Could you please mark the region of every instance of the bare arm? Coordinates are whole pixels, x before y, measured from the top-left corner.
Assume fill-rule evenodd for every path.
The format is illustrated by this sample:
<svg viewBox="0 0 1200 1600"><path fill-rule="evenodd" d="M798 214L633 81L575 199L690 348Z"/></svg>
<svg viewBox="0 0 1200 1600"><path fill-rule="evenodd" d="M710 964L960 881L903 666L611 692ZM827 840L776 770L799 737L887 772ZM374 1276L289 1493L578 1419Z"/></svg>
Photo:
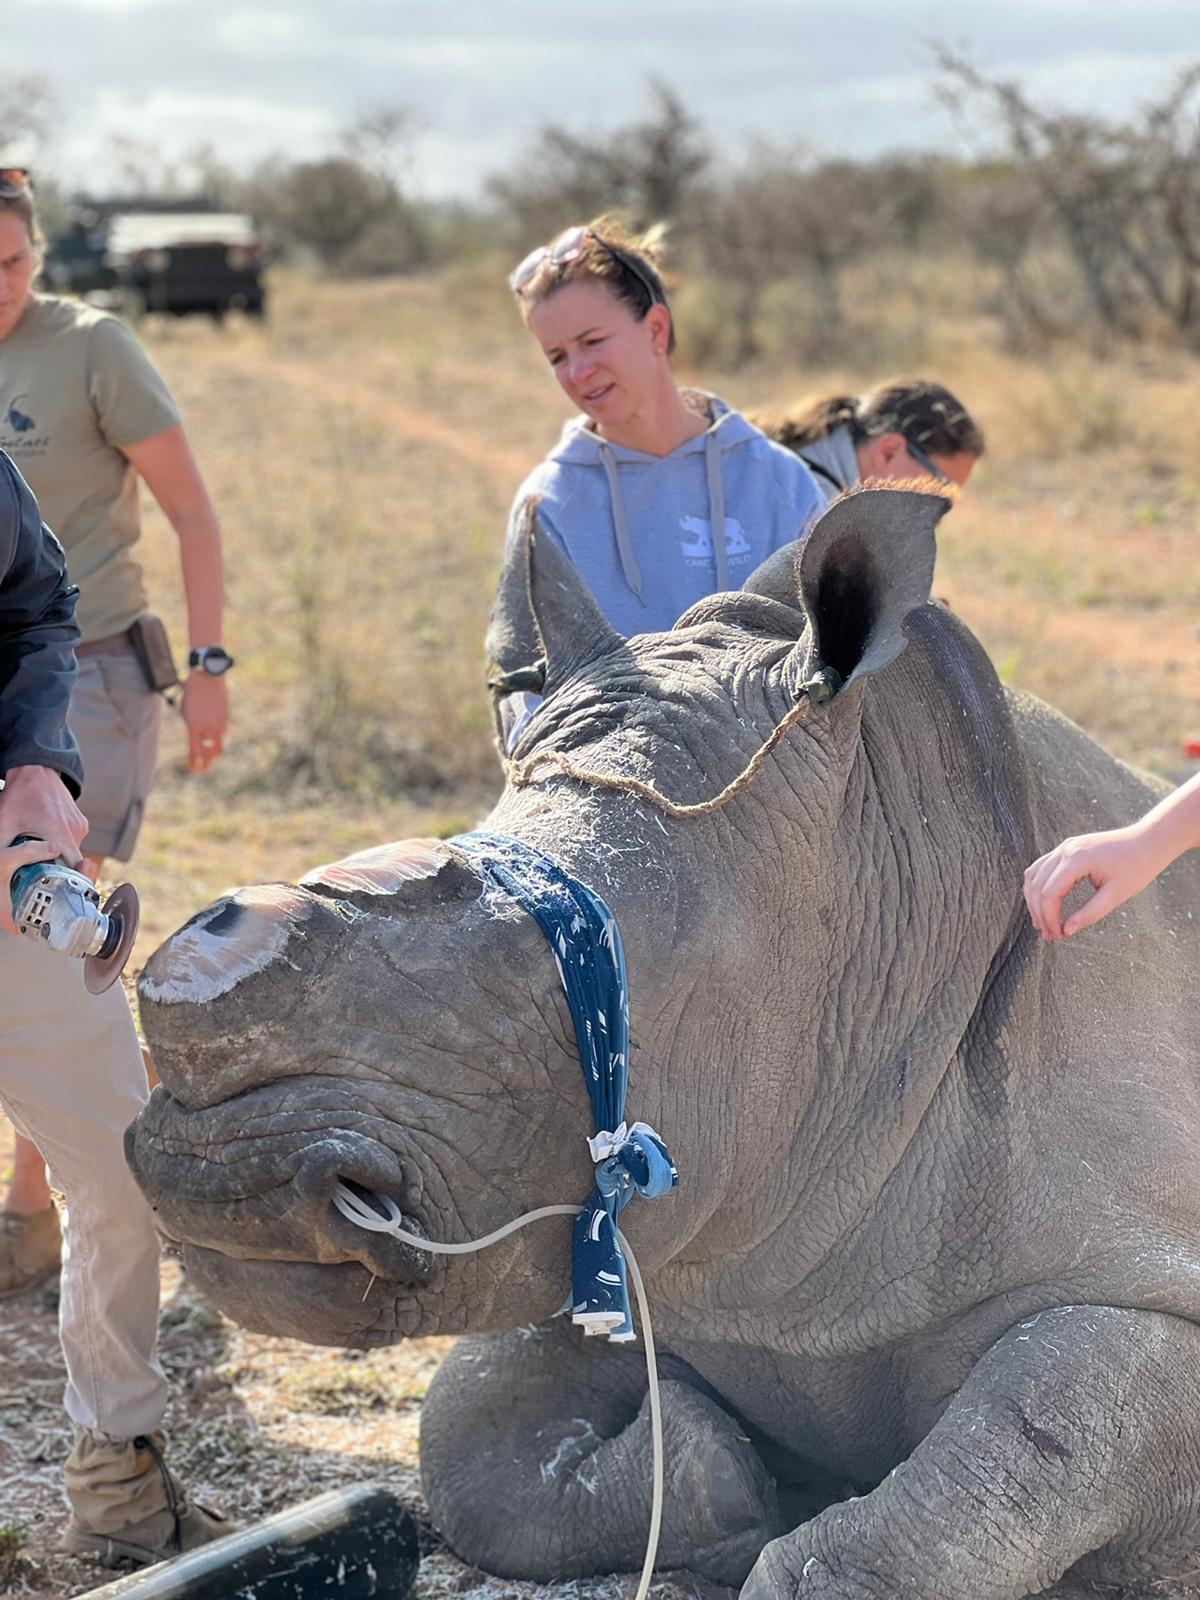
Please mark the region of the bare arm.
<svg viewBox="0 0 1200 1600"><path fill-rule="evenodd" d="M1024 893L1033 923L1044 938L1052 940L1070 936L1090 926L1147 886L1163 869L1185 852L1200 845L1200 774L1195 775L1136 822L1124 828L1070 838L1032 864L1025 873ZM1074 886L1087 878L1097 892L1066 920L1062 921L1062 901Z"/></svg>
<svg viewBox="0 0 1200 1600"><path fill-rule="evenodd" d="M224 602L223 559L218 520L181 425L122 450L146 482L178 537L191 648L197 648L222 642ZM185 681L182 709L189 736L189 770L204 773L221 753L229 715L225 680L193 670Z"/></svg>

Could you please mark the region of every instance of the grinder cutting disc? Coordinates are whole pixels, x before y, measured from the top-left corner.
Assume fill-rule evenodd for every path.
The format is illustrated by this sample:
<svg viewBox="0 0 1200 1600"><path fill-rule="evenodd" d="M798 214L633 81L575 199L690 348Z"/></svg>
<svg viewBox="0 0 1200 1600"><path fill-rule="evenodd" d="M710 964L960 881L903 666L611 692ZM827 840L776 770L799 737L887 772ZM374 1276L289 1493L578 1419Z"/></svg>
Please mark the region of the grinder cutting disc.
<svg viewBox="0 0 1200 1600"><path fill-rule="evenodd" d="M137 893L131 884L123 883L114 890L101 909L110 922L108 935L100 951L84 958L84 979L86 988L93 994L103 993L117 980L125 965L137 935L140 917L140 905Z"/></svg>

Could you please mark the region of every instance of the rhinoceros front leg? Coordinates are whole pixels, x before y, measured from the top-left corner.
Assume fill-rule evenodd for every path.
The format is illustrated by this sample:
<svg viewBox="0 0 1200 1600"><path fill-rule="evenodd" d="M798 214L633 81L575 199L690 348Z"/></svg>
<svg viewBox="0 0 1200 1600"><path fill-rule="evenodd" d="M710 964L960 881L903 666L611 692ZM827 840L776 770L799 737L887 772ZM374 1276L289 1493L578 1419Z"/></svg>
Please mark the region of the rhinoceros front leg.
<svg viewBox="0 0 1200 1600"><path fill-rule="evenodd" d="M449 1353L428 1392L421 1419L421 1466L424 1489L433 1520L462 1559L501 1576L548 1581L640 1568L649 1532L651 1492L651 1432L645 1363L640 1346L624 1349L584 1337L563 1321L523 1332L460 1340ZM685 1364L668 1355L659 1359L665 1447L665 1495L658 1567L685 1568L721 1585L740 1585L766 1542L782 1531L773 1482L740 1425L711 1399Z"/></svg>
<svg viewBox="0 0 1200 1600"><path fill-rule="evenodd" d="M1132 1597L1192 1592L1163 1587L1157 1579L1193 1565L1200 1518L1200 1329L1183 1319L1146 1312L1092 1307L1065 1307L1048 1311L1011 1330L984 1356L928 1436L871 1494L835 1506L767 1546L742 1591L742 1600L1017 1600L1049 1590L1051 1595L1119 1594Z"/></svg>

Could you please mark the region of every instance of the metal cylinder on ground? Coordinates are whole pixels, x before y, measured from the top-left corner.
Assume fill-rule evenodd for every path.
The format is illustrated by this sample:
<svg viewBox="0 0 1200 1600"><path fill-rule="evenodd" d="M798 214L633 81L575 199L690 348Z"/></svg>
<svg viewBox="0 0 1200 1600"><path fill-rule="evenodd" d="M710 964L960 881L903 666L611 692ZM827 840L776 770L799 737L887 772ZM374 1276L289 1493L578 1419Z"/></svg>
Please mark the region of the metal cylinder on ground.
<svg viewBox="0 0 1200 1600"><path fill-rule="evenodd" d="M419 1555L416 1521L395 1494L378 1484L366 1483L332 1491L178 1557L89 1592L90 1600L227 1600L233 1596L253 1596L253 1600L310 1600L317 1595L334 1600L405 1600L417 1572Z"/></svg>

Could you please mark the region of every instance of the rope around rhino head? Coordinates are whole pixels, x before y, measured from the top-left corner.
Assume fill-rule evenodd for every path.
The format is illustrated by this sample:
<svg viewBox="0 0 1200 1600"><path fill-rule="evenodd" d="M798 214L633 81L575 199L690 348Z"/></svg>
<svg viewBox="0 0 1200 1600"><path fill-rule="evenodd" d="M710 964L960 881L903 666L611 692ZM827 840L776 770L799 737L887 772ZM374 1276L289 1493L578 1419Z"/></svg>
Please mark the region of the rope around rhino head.
<svg viewBox="0 0 1200 1600"><path fill-rule="evenodd" d="M825 667L799 687L796 702L778 722L741 771L714 796L700 802L684 803L673 800L652 784L639 779L600 772L579 766L562 752L554 750L539 751L522 761L514 761L501 750L500 760L507 781L514 789L529 786L539 771L556 771L575 781L596 789L628 793L643 799L672 819L685 820L714 813L724 807L753 782L770 754L792 728L807 717L813 705L832 699L843 685L843 678L834 668Z"/></svg>

